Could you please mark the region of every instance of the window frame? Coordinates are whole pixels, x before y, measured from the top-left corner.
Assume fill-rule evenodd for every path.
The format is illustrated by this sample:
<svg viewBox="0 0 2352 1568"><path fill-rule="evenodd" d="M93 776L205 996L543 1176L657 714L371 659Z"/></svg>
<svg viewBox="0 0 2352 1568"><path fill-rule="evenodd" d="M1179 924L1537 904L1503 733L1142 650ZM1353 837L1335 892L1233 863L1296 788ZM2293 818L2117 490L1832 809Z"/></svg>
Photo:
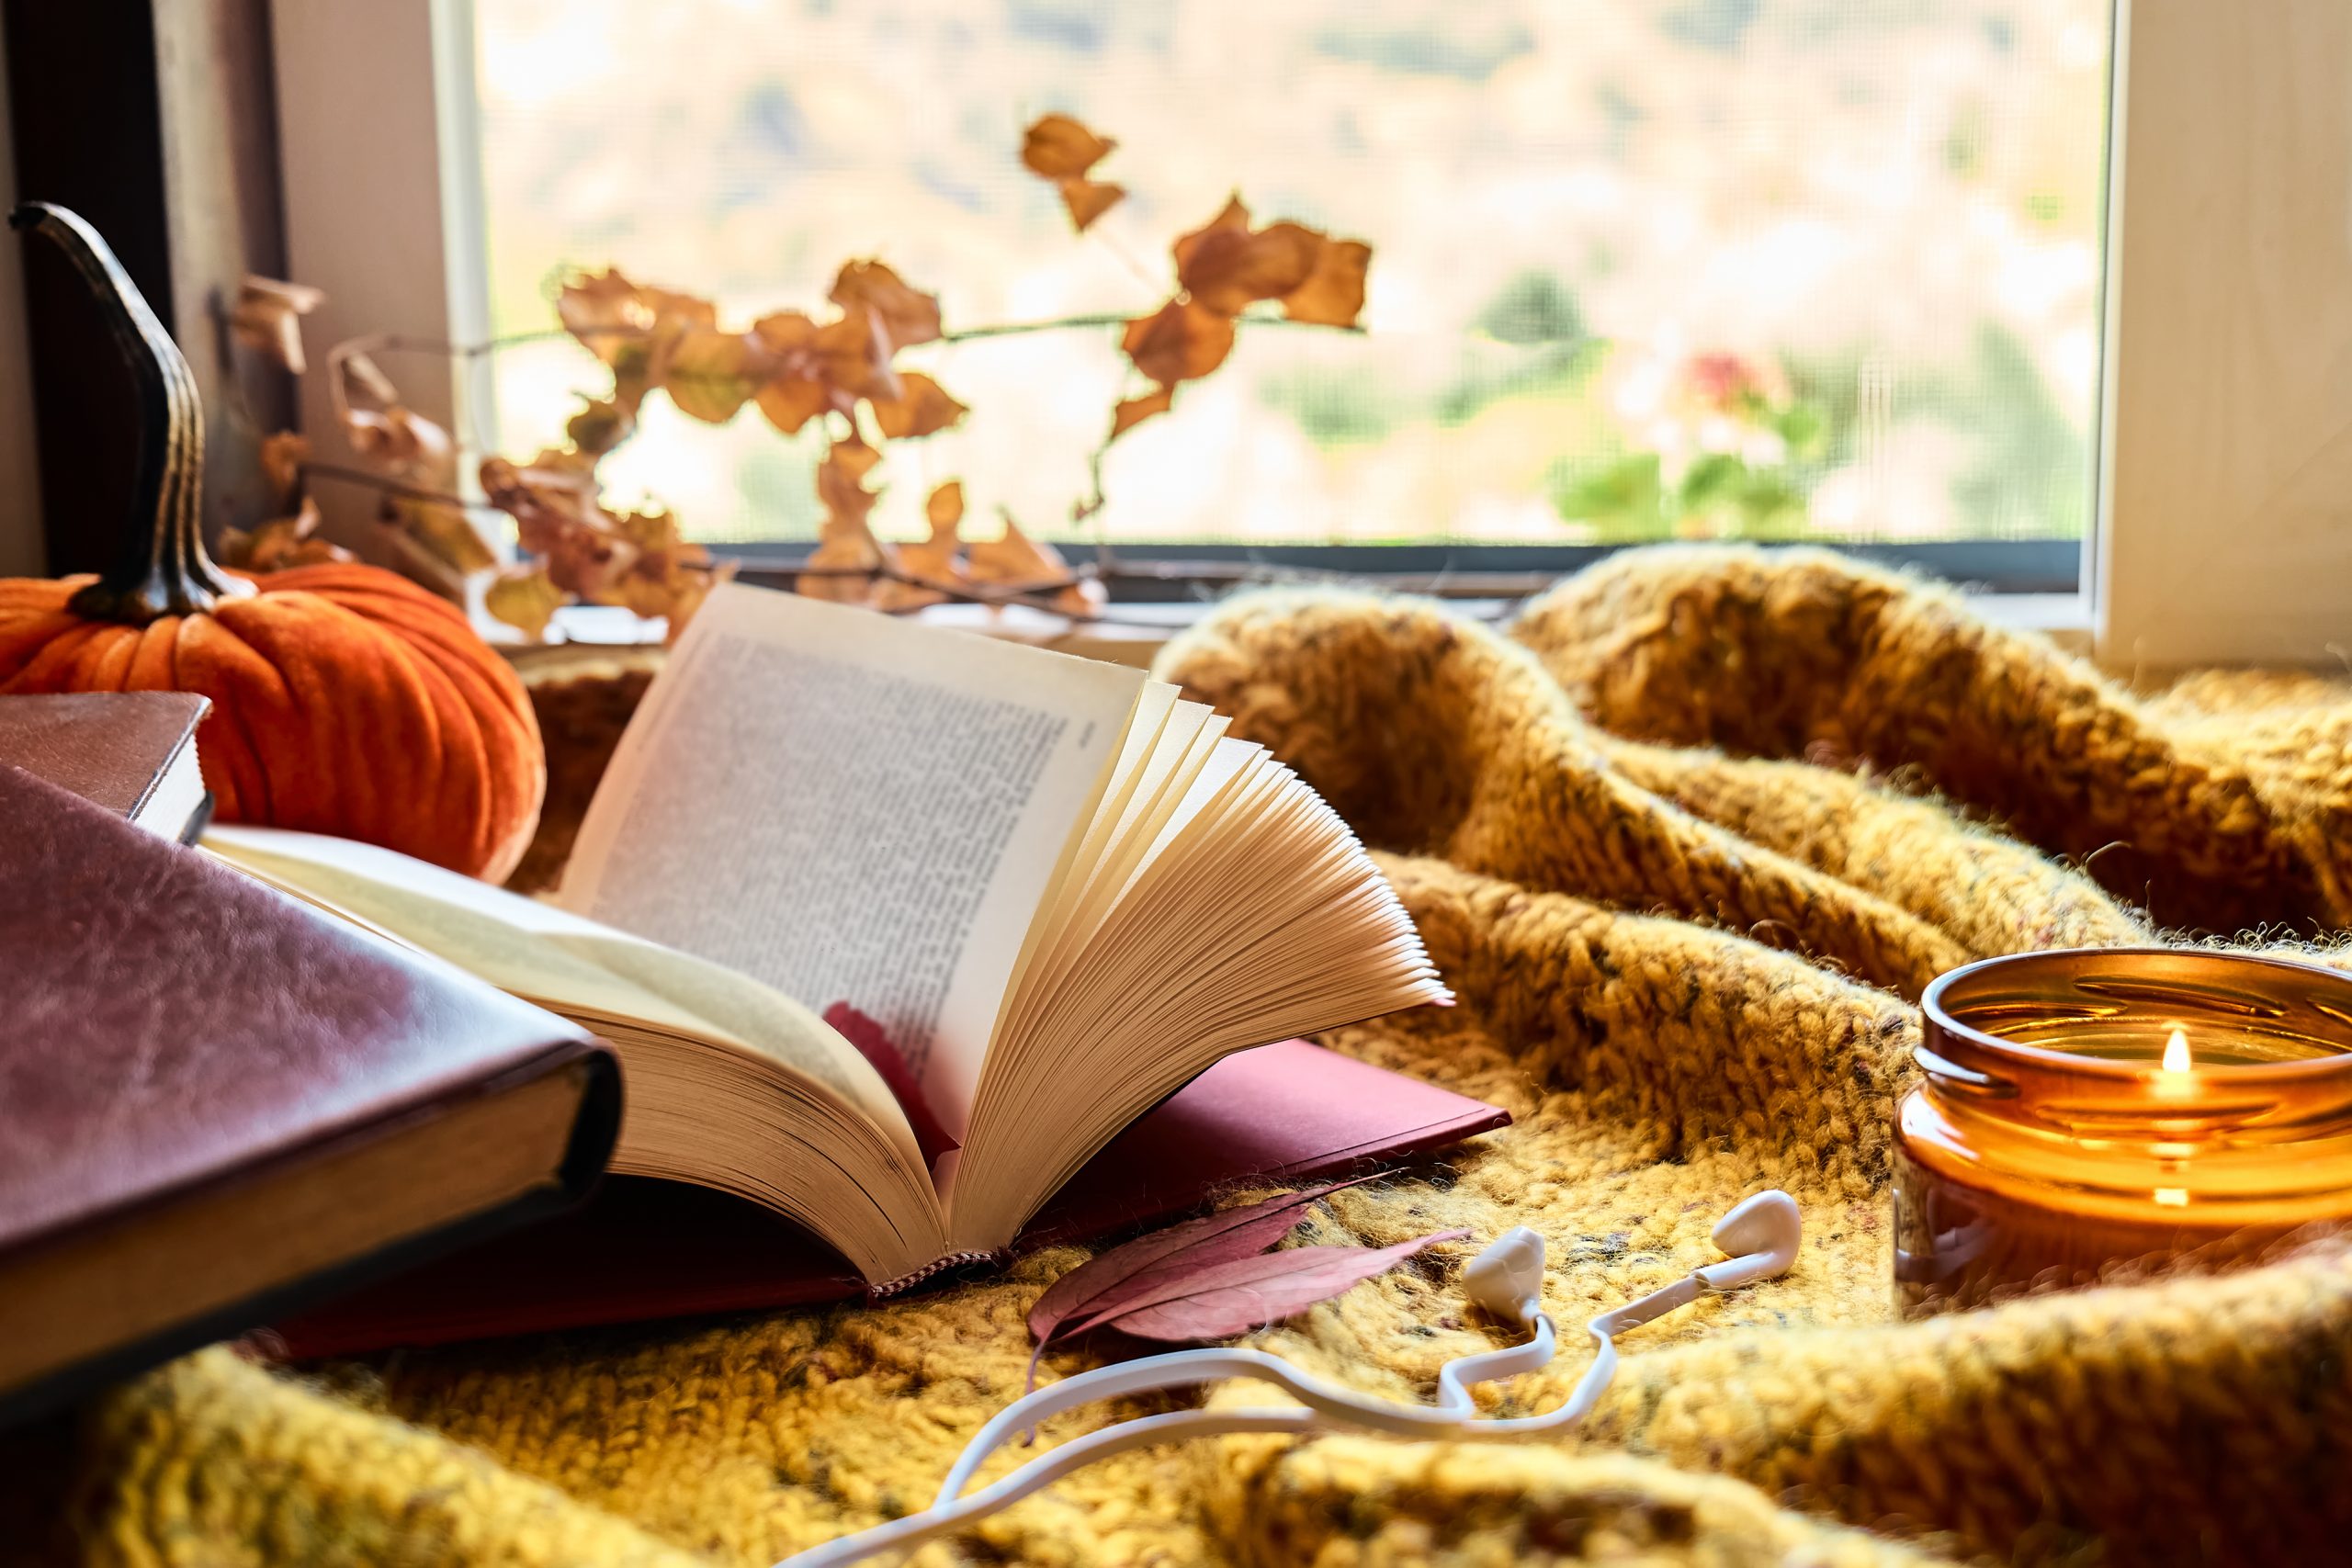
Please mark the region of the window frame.
<svg viewBox="0 0 2352 1568"><path fill-rule="evenodd" d="M2352 56L2352 13L2328 0L2115 0L2104 243L2103 324L2089 528L2079 543L1862 543L1837 547L1987 588L1986 608L2130 671L2202 662L2328 662L2352 650L2352 521L2329 528L2313 507L2328 491L2352 496L2352 288L2343 287L2341 237L2352 221L2352 96L2333 93L2333 62ZM274 6L288 252L293 276L329 295L311 325L323 342L390 327L419 337L481 342L489 320L470 0L433 0L413 6ZM1378 547L1390 580L1422 591L1491 592L1573 570L1606 548L1566 543L1557 547ZM1368 547L1121 546L1122 558L1220 561L1360 575ZM419 412L451 429L495 432L485 362L402 380ZM324 386L305 386L304 426L324 459L346 459ZM747 578L782 579L805 546L734 546ZM2074 588L2053 592L2052 548L2080 553ZM2231 233L2206 220L2217 205L2241 219ZM363 502L328 495L330 514ZM2184 302L2203 330L2181 331ZM2231 399L2214 410L2217 371ZM1162 587L1161 601L1200 591Z"/></svg>

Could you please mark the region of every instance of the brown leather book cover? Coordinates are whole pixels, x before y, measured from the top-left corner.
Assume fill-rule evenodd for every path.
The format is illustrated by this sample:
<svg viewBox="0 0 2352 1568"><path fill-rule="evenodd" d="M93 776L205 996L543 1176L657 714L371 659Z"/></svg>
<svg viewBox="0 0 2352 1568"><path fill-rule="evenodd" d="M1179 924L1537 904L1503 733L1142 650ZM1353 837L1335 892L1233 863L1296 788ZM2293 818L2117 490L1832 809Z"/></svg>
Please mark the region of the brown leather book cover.
<svg viewBox="0 0 2352 1568"><path fill-rule="evenodd" d="M473 1248L277 1325L289 1354L312 1356L844 1299L865 1290L847 1262L806 1231L759 1205L709 1189L650 1179L615 1178L577 1212L489 1247ZM1370 1171L1380 1164L1509 1124L1505 1111L1300 1041L1288 1041L1228 1056L1119 1135L1080 1171L1025 1230L1016 1249L1111 1235L1163 1222L1250 1181L1296 1181Z"/></svg>
<svg viewBox="0 0 2352 1568"><path fill-rule="evenodd" d="M126 818L135 816L191 737L210 705L199 694L173 692L130 692L0 696L0 762L26 770Z"/></svg>
<svg viewBox="0 0 2352 1568"><path fill-rule="evenodd" d="M310 909L44 779L0 766L0 1419L19 1417L181 1350L250 1327L506 1224L561 1209L587 1190L608 1157L620 1114L617 1067L606 1049L562 1020Z"/></svg>

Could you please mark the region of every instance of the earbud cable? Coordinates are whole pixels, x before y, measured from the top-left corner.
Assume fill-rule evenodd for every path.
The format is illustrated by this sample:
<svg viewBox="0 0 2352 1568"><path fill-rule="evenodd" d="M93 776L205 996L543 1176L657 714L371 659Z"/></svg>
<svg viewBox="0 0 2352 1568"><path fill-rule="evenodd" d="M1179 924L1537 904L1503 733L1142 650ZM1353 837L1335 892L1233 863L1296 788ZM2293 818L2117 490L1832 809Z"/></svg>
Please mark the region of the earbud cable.
<svg viewBox="0 0 2352 1568"><path fill-rule="evenodd" d="M1565 1403L1550 1412L1521 1417L1477 1420L1470 1387L1534 1371L1549 1363L1557 1349L1555 1325L1529 1301L1521 1310L1533 1335L1521 1345L1455 1359L1440 1370L1437 1402L1428 1405L1397 1405L1325 1382L1265 1352L1245 1348L1192 1348L1083 1372L1035 1391L1000 1412L975 1435L944 1480L932 1509L832 1541L778 1562L775 1568L842 1568L878 1552L908 1550L958 1529L1098 1461L1133 1449L1202 1436L1308 1432L1352 1427L1407 1437L1442 1435L1476 1440L1498 1439L1560 1428L1584 1417L1608 1386L1618 1365L1613 1337L1693 1301L1710 1287L1697 1273L1590 1320L1587 1327L1597 1342L1596 1357ZM1045 1418L1101 1400L1231 1379L1248 1378L1274 1384L1299 1401L1301 1407L1180 1411L1123 1422L1065 1443L967 1496L963 1491L994 1450Z"/></svg>

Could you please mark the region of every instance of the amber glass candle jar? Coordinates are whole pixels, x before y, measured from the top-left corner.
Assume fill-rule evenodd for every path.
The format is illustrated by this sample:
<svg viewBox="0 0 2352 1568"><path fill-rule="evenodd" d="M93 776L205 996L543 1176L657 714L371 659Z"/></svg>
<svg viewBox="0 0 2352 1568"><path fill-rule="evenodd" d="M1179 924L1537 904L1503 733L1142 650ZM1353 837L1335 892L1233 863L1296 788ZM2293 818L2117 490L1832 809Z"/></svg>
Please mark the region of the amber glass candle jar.
<svg viewBox="0 0 2352 1568"><path fill-rule="evenodd" d="M2284 1234L2312 1222L2352 1218L2352 977L2305 964L2198 951L2127 949L2052 952L1986 960L1943 975L1924 994L1923 1081L1898 1106L1895 1156L1895 1302L1905 1316L1981 1304L2025 1291L2092 1283L2107 1265L2196 1250L2221 1264L2250 1257Z"/></svg>

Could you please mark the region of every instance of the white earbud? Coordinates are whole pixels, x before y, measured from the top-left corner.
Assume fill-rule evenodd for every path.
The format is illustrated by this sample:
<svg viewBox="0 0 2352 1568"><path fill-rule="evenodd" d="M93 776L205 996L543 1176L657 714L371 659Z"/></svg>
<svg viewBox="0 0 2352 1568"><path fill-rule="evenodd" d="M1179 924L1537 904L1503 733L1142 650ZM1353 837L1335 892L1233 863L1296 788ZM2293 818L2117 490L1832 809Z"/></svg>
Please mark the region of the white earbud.
<svg viewBox="0 0 2352 1568"><path fill-rule="evenodd" d="M1540 1307L1545 1247L1542 1235L1524 1226L1510 1229L1463 1269L1460 1284L1471 1301L1500 1316L1531 1325L1532 1337L1520 1344L1454 1359L1440 1370L1435 1404L1399 1404L1323 1382L1261 1350L1240 1347L1190 1349L1095 1369L1035 1390L999 1413L976 1434L945 1478L931 1509L831 1542L780 1563L776 1568L842 1568L884 1551L905 1550L950 1533L1110 1454L1185 1437L1238 1433L1305 1433L1350 1427L1395 1435L1493 1440L1556 1430L1582 1419L1607 1389L1617 1362L1614 1337L1713 1292L1725 1292L1786 1273L1799 1258L1803 1233L1798 1205L1786 1192L1766 1190L1740 1202L1713 1227L1713 1240L1728 1257L1589 1321L1596 1355L1564 1404L1537 1416L1481 1418L1468 1390L1476 1384L1531 1371L1550 1363L1557 1342L1555 1325ZM1178 1410L1134 1418L1075 1438L976 1492L967 1492L991 1452L1046 1417L1101 1400L1228 1379L1250 1378L1281 1387L1299 1406Z"/></svg>
<svg viewBox="0 0 2352 1568"><path fill-rule="evenodd" d="M1694 1271L1709 1291L1723 1292L1784 1274L1796 1263L1802 1240L1802 1218L1795 1201L1784 1191L1770 1189L1744 1200L1717 1223L1712 1233L1715 1245L1729 1257L1727 1261L1700 1268Z"/></svg>
<svg viewBox="0 0 2352 1568"><path fill-rule="evenodd" d="M1462 1269L1460 1287L1472 1302L1496 1315L1522 1323L1538 1312L1544 1276L1544 1243L1540 1234L1526 1226L1512 1227Z"/></svg>

